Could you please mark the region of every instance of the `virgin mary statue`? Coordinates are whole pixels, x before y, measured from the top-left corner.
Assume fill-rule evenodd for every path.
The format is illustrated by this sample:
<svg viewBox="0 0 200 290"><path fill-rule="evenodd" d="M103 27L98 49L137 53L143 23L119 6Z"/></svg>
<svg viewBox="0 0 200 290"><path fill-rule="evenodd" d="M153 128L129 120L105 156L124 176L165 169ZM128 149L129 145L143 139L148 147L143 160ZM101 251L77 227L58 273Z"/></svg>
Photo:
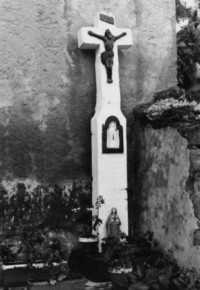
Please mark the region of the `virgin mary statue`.
<svg viewBox="0 0 200 290"><path fill-rule="evenodd" d="M108 218L107 221L106 226L107 224L107 233L108 237L117 238L119 238L120 228L121 222L117 214L117 210L116 208L112 208L111 213Z"/></svg>

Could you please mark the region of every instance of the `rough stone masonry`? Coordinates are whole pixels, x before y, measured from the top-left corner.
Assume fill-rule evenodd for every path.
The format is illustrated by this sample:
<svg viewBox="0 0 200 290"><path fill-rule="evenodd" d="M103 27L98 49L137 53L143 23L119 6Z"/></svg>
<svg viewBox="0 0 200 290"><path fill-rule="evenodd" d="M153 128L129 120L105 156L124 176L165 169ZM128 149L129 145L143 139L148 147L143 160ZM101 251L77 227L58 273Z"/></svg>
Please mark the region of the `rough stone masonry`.
<svg viewBox="0 0 200 290"><path fill-rule="evenodd" d="M154 95L153 101L138 106L134 111L135 123L134 121L135 153L136 159L134 163L137 167L133 171L135 175L135 186L134 191L135 205L138 215L135 215L137 226L145 232L146 230L154 232L154 236L164 249L177 259L179 265L184 267L195 268L199 271L200 267L199 261L200 231L200 158L199 152L200 144L200 106L198 76L195 69L197 66L195 57L190 57L190 71L185 63L188 56L188 47L186 44L192 41L193 49L199 55L200 48L197 39L199 39L199 20L194 18L194 22L190 22L184 29L179 32L177 36L178 58L178 83L180 87L172 87Z"/></svg>

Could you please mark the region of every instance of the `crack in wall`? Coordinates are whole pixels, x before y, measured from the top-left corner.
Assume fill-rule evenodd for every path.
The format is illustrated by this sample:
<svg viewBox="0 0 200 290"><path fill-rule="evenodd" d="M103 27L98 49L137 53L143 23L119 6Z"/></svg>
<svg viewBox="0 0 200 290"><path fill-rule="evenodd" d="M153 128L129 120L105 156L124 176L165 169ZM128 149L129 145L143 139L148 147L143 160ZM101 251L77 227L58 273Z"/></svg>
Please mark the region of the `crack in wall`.
<svg viewBox="0 0 200 290"><path fill-rule="evenodd" d="M197 166L198 159L200 164L200 150L196 147L195 149L193 145L193 147L190 151L190 166L189 175L188 179L186 183L186 189L189 194L193 207L194 215L197 220L197 224L198 228L194 231L193 240L193 245L195 246L199 246L200 244L200 166ZM188 142L189 144L189 139Z"/></svg>

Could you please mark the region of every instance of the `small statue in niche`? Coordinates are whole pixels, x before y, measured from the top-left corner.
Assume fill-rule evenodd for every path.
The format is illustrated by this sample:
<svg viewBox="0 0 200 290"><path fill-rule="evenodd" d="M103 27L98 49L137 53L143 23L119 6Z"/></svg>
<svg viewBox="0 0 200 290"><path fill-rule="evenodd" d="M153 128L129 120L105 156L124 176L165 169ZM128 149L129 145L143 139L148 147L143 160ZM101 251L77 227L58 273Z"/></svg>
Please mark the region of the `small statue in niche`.
<svg viewBox="0 0 200 290"><path fill-rule="evenodd" d="M108 237L117 238L119 238L120 228L121 222L117 214L117 209L113 207L111 210L111 214L109 216L107 220L106 227L107 225L107 233Z"/></svg>
<svg viewBox="0 0 200 290"><path fill-rule="evenodd" d="M111 33L109 29L106 29L105 33L102 37L102 35L99 35L91 31L88 32L89 35L97 38L103 41L104 42L105 50L101 55L101 60L103 65L105 65L107 74L107 81L108 83L112 83L113 82L112 78L112 74L113 60L114 54L113 50L114 42L119 39L126 35L126 33L124 32L117 36L115 36Z"/></svg>
<svg viewBox="0 0 200 290"><path fill-rule="evenodd" d="M120 144L119 135L119 129L118 131L116 123L117 122L113 121L112 122L111 121L107 130L107 145L106 143L107 148L119 148Z"/></svg>

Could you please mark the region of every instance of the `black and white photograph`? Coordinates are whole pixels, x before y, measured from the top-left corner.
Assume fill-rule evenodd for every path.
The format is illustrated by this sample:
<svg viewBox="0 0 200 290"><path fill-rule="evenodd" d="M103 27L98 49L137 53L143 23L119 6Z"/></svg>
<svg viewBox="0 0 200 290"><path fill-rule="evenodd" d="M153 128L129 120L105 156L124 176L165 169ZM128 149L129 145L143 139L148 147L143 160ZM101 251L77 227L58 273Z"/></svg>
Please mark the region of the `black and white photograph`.
<svg viewBox="0 0 200 290"><path fill-rule="evenodd" d="M200 290L200 0L0 0L0 290Z"/></svg>

